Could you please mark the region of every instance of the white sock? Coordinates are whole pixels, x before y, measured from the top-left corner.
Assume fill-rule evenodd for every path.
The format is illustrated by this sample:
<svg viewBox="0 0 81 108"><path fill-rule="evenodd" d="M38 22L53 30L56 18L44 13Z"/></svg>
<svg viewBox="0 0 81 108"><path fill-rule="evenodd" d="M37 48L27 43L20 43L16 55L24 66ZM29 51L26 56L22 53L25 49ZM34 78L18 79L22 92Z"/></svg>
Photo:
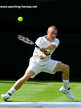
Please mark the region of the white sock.
<svg viewBox="0 0 81 108"><path fill-rule="evenodd" d="M63 80L63 85L67 90L69 87L69 80Z"/></svg>
<svg viewBox="0 0 81 108"><path fill-rule="evenodd" d="M12 95L16 90L15 88L14 90L13 86L7 93Z"/></svg>

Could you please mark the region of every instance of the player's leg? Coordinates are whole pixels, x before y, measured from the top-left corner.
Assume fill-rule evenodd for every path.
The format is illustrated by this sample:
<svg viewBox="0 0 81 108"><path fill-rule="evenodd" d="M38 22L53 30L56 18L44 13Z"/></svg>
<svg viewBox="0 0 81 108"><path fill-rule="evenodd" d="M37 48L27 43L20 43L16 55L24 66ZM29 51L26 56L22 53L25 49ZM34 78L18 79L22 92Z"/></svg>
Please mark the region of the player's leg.
<svg viewBox="0 0 81 108"><path fill-rule="evenodd" d="M22 84L35 74L33 71L29 70L25 72L24 76L19 79L14 85L13 88L17 90L22 86Z"/></svg>
<svg viewBox="0 0 81 108"><path fill-rule="evenodd" d="M61 71L62 73L62 79L64 80L68 80L69 78L70 69L69 65L67 65L63 63L59 62L61 63L57 63L56 67L54 68L54 72L58 72Z"/></svg>
<svg viewBox="0 0 81 108"><path fill-rule="evenodd" d="M1 97L4 98L2 99L6 101L9 97L10 98L11 95L22 86L25 81L26 81L35 74L33 71L29 70L27 70L23 76L24 77L22 77L17 81L16 82L13 86L6 94L2 94Z"/></svg>
<svg viewBox="0 0 81 108"><path fill-rule="evenodd" d="M62 73L63 85L60 89L60 91L66 94L66 96L67 96L72 99L74 98L70 90L69 83L69 77L70 69L69 65L67 65L63 63L57 63L56 67L54 68L54 72L60 72L61 70Z"/></svg>

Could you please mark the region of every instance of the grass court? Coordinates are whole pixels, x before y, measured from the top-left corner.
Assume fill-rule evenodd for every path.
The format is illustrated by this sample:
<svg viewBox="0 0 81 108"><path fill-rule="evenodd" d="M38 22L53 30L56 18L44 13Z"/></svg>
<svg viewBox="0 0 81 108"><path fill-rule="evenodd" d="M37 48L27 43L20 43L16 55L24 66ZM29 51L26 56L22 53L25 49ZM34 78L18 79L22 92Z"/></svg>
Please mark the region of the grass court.
<svg viewBox="0 0 81 108"><path fill-rule="evenodd" d="M14 93L8 101L11 102L80 102L81 100L81 82L70 82L71 91L74 96L74 98L76 99L72 100L67 97L62 93L59 90L63 83L62 82L46 80L45 81L29 80L30 81L26 81L20 89ZM0 80L0 95L6 93L13 85L16 81L17 80ZM0 96L0 102L4 102L3 101Z"/></svg>

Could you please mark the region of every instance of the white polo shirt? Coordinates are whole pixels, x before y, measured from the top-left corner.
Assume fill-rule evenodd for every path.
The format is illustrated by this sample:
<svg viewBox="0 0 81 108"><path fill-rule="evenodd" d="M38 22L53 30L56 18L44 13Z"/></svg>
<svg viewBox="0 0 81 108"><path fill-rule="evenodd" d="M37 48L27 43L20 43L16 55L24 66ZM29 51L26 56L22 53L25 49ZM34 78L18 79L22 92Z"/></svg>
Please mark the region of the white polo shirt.
<svg viewBox="0 0 81 108"><path fill-rule="evenodd" d="M52 41L51 42L46 39L46 35L42 37L40 37L38 38L35 43L40 47L43 47L51 44L55 44L56 46L57 47L52 50L47 50L51 53L50 54L49 56L44 55L44 53L40 51L41 50L35 47L32 57L30 59L30 63L36 63L40 65L44 65L49 61L47 60L51 59L51 56L52 54L58 46L59 44L59 39L56 38ZM43 54L44 58L45 59L40 59L39 56L41 54Z"/></svg>

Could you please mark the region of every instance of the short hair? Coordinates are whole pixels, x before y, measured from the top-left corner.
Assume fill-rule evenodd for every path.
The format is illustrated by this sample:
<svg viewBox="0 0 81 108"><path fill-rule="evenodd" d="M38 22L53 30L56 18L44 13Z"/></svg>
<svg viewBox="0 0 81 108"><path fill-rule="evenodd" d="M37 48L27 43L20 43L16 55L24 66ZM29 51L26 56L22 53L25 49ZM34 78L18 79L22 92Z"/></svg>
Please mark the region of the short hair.
<svg viewBox="0 0 81 108"><path fill-rule="evenodd" d="M56 26L49 26L47 31L49 31L50 28L52 28L56 30L57 30Z"/></svg>

